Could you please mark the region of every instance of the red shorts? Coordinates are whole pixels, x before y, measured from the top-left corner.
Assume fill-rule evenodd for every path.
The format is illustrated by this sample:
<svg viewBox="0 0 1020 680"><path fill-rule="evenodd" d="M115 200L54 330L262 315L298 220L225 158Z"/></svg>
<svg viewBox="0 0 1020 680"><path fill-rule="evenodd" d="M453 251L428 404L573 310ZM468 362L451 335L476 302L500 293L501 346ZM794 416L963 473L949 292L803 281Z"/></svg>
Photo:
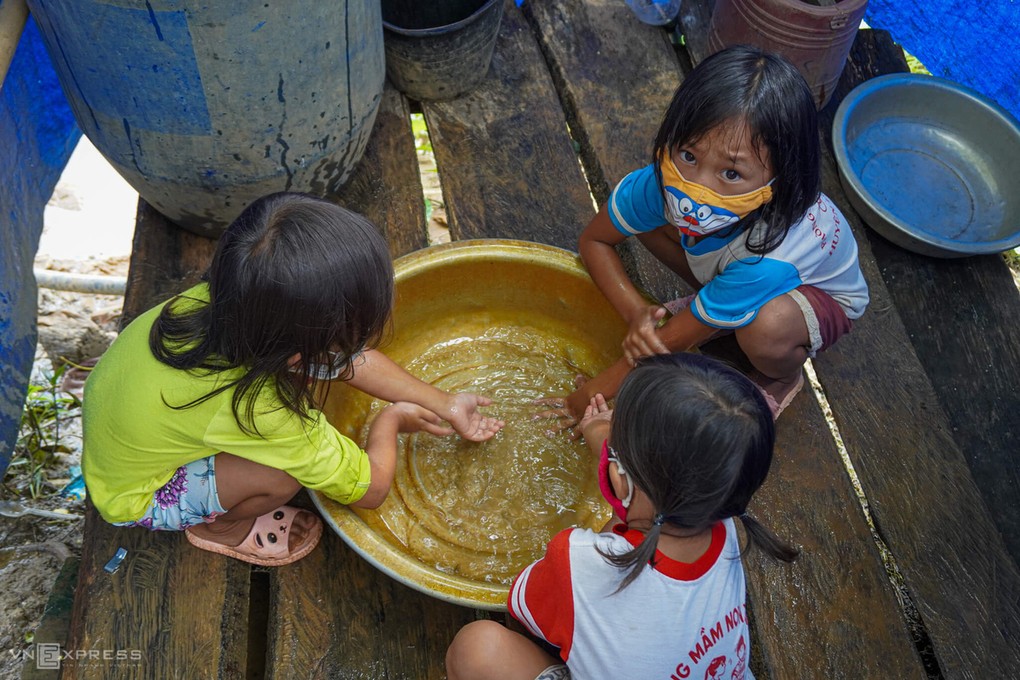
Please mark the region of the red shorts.
<svg viewBox="0 0 1020 680"><path fill-rule="evenodd" d="M818 352L830 347L841 337L852 329L853 324L839 304L829 294L811 285L801 285L787 294L797 303L803 313L808 328L810 340L809 356L813 357Z"/></svg>

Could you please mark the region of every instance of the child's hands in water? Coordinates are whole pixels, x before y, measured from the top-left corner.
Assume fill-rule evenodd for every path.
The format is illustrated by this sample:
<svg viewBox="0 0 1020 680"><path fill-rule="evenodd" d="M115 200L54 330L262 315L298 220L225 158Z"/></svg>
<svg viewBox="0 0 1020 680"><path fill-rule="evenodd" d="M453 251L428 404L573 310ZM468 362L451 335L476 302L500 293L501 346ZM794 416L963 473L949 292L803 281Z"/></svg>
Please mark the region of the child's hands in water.
<svg viewBox="0 0 1020 680"><path fill-rule="evenodd" d="M440 414L448 421L455 431L465 439L472 441L485 441L493 437L504 425L504 421L482 414L478 409L493 403L489 398L469 393L457 393L450 396L444 413Z"/></svg>
<svg viewBox="0 0 1020 680"><path fill-rule="evenodd" d="M581 412L582 408L576 404L579 399L583 397L582 388L588 380L582 375L577 375L574 380L576 389L574 393L565 397L549 397L536 399L532 403L539 406L546 406L545 410L539 412L532 416L532 420L547 419L556 421L551 423L545 433L549 436L553 436L565 431L569 431L569 437L572 441L581 438L581 432L573 428L578 424L578 419L575 413Z"/></svg>
<svg viewBox="0 0 1020 680"><path fill-rule="evenodd" d="M630 320L628 332L622 344L622 349L629 364L633 366L637 359L654 354L665 353L669 350L659 337L656 331L660 322L664 318L667 311L663 306L655 304L644 307Z"/></svg>
<svg viewBox="0 0 1020 680"><path fill-rule="evenodd" d="M408 402L396 402L387 406L383 411L393 413L397 420L397 428L400 433L412 433L422 431L439 436L445 436L453 433L453 429L443 425L443 419L432 411L414 403Z"/></svg>
<svg viewBox="0 0 1020 680"><path fill-rule="evenodd" d="M589 405L585 409L583 416L578 424L578 431L587 440L597 439L602 441L608 433L612 415L612 409L608 406L604 397L601 393L597 393L590 401Z"/></svg>

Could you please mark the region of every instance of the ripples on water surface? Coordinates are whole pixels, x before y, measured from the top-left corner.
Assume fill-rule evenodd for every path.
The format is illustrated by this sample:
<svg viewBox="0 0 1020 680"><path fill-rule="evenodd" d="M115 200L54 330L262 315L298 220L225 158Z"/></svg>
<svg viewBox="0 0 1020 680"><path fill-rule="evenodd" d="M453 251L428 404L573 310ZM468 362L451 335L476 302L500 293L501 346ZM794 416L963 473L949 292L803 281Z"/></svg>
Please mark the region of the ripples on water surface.
<svg viewBox="0 0 1020 680"><path fill-rule="evenodd" d="M488 442L472 443L455 436L439 438L426 434L402 435L395 485L383 506L375 511L356 510L359 514L376 513L391 533L388 537L426 564L470 579L508 585L522 567L541 556L550 537L567 526L601 527L612 514L598 493L596 462L583 442L571 442L566 435L547 436L548 421L531 419L540 408L530 402L538 398L570 393L576 375L589 372L598 360L584 348L530 326L503 325L472 335L443 341L399 362L413 374L448 392L468 391L490 396L495 403L485 411L506 421L504 429ZM385 403L376 401L370 406L373 417ZM360 431L361 443L367 441L367 423Z"/></svg>

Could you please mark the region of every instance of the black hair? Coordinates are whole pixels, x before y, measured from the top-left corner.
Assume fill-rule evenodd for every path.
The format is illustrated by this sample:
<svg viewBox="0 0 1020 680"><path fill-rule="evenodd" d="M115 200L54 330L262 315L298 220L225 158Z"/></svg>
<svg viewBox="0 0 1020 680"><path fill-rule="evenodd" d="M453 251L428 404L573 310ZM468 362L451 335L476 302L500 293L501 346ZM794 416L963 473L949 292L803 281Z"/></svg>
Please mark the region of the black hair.
<svg viewBox="0 0 1020 680"><path fill-rule="evenodd" d="M690 353L651 355L640 360L621 385L613 414L609 443L635 485L648 496L656 512L666 524L699 532L728 517L741 517L751 543L778 560L793 561L798 551L780 542L768 529L746 514L747 505L766 477L772 460L775 437L774 419L760 389L740 372L706 356ZM621 569L630 569L618 589L627 587L654 558L662 527L655 522L639 546L625 553L603 555Z"/></svg>
<svg viewBox="0 0 1020 680"><path fill-rule="evenodd" d="M281 406L307 419L319 381L305 377L312 363L340 363L342 379L350 378L356 353L378 342L386 328L393 302L393 269L387 245L378 229L362 216L323 199L300 193L284 192L265 196L252 203L232 222L220 238L211 265L203 277L209 287L208 305L176 297L162 309L150 332L149 346L156 359L174 368L208 374L243 368L241 376L224 381L205 396L172 408L188 408L236 386L232 399L234 417L245 432L259 434L254 422L256 399L263 389L273 386ZM340 354L339 362L331 361L330 350ZM291 365L294 355L300 355L297 365Z"/></svg>
<svg viewBox="0 0 1020 680"><path fill-rule="evenodd" d="M782 55L753 47L739 45L729 47L706 58L687 75L674 94L654 141L653 162L662 192L662 180L658 165L662 155L697 141L711 130L728 121L746 121L752 135L751 148L766 148L774 175L772 200L743 218L737 227L747 230L746 246L750 252L764 256L782 242L789 230L818 198L820 191L820 147L817 114L810 87L797 69ZM759 232L750 228L761 220L766 227ZM752 233L759 233L761 237L752 242Z"/></svg>

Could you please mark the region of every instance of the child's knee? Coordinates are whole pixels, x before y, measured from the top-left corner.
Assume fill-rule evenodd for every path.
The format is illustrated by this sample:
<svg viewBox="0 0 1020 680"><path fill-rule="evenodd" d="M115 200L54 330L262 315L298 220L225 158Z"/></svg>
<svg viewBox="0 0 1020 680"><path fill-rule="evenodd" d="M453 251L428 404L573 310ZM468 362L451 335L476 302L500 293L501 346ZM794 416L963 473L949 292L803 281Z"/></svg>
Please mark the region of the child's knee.
<svg viewBox="0 0 1020 680"><path fill-rule="evenodd" d="M786 296L779 296L762 307L754 321L746 326L736 329L736 337L743 351L750 357L759 357L775 360L782 360L793 351L810 345L810 338L803 314L798 306Z"/></svg>
<svg viewBox="0 0 1020 680"><path fill-rule="evenodd" d="M492 663L502 657L499 651L504 638L509 632L504 626L492 620L479 620L466 625L457 634L449 646L446 657L447 672L451 680L466 680L477 677L487 677Z"/></svg>
<svg viewBox="0 0 1020 680"><path fill-rule="evenodd" d="M293 477L285 471L258 463L226 452L216 455L215 470L217 487L222 501L238 501L254 495L280 497L286 500L294 496L301 488L301 484Z"/></svg>

